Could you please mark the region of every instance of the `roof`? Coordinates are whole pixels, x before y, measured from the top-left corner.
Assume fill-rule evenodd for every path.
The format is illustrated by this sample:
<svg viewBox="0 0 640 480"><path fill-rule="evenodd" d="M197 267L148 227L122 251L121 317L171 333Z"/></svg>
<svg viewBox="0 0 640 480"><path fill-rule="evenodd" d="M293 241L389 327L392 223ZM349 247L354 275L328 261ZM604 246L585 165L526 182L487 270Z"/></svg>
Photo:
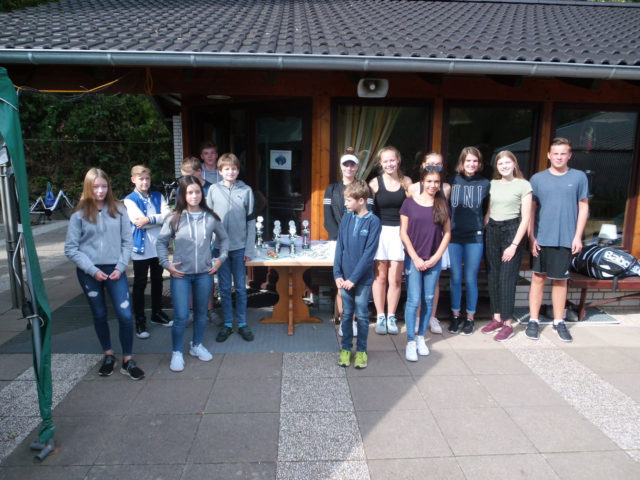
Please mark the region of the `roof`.
<svg viewBox="0 0 640 480"><path fill-rule="evenodd" d="M250 68L485 73L640 79L640 5L584 2L522 1L293 0L132 0L65 0L0 14L0 63L178 66L194 67L209 66Z"/></svg>

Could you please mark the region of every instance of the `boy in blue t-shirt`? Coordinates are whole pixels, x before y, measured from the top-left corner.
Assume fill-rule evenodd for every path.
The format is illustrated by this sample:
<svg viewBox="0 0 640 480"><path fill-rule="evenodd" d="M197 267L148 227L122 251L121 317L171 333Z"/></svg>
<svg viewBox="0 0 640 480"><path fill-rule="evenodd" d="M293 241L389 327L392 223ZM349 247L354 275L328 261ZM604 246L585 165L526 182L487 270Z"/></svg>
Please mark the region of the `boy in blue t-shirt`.
<svg viewBox="0 0 640 480"><path fill-rule="evenodd" d="M353 320L354 312L357 320L357 337L354 367L360 369L367 367L367 341L369 328L368 305L374 271L374 258L377 250L381 227L381 221L367 209L367 199L370 195L369 188L364 180L355 180L344 188L345 207L348 211L342 218L339 228L334 260L334 279L342 297L343 307L341 322L343 337L338 364L346 368L350 365L353 340Z"/></svg>

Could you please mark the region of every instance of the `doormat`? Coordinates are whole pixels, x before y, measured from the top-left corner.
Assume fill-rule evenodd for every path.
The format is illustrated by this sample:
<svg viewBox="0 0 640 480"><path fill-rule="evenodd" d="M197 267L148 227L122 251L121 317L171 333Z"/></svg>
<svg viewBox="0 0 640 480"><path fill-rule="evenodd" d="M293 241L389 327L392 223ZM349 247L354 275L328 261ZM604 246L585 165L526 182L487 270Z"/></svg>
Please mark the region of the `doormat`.
<svg viewBox="0 0 640 480"><path fill-rule="evenodd" d="M569 324L619 324L619 321L598 308L594 307L588 307L586 310L586 314L584 320L580 322L576 321L567 321ZM529 316L529 308L514 308L514 318L524 325L528 324ZM542 325L549 325L553 323L553 319L541 314L538 322ZM541 311L546 311L545 306L542 306ZM549 305L549 310L552 310Z"/></svg>

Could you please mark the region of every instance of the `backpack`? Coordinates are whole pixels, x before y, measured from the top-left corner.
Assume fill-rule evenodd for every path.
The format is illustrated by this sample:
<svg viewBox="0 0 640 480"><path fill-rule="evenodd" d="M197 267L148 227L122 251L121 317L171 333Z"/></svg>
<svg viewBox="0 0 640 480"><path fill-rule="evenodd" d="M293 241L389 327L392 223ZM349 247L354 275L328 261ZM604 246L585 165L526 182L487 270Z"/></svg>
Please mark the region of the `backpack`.
<svg viewBox="0 0 640 480"><path fill-rule="evenodd" d="M51 209L50 208L55 204L55 200L56 198L52 190L52 186L50 182L47 182L47 188L46 193L44 198L44 202L45 208Z"/></svg>
<svg viewBox="0 0 640 480"><path fill-rule="evenodd" d="M603 247L596 245L592 245L582 250L578 255L573 257L571 264L574 271L592 278L599 279L613 280L613 292L617 290L617 279L636 275L640 276L640 262L630 254L618 249L611 247Z"/></svg>

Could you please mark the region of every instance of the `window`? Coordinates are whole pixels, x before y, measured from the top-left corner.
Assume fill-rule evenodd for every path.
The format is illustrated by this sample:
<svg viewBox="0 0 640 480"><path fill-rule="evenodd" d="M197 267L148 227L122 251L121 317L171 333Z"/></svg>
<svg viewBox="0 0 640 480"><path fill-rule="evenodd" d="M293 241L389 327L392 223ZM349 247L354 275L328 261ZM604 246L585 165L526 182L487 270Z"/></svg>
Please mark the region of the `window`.
<svg viewBox="0 0 640 480"><path fill-rule="evenodd" d="M536 117L536 110L532 108L513 107L501 105L495 106L465 106L451 105L448 112L446 151L447 172L450 176L455 170L460 151L466 146L475 146L482 152L485 166L484 175L489 179L493 172L492 166L494 157L502 150L510 150L515 154L522 172L528 178L531 174L532 140L534 136Z"/></svg>
<svg viewBox="0 0 640 480"><path fill-rule="evenodd" d="M630 191L634 153L635 135L638 118L638 113L634 112L599 111L578 109L562 108L555 111L555 137L567 137L572 143L572 157L568 166L585 171L589 180L590 202L590 214L585 233L585 238L597 237L602 224L616 224L619 239L616 243L620 245L625 223L625 210Z"/></svg>

